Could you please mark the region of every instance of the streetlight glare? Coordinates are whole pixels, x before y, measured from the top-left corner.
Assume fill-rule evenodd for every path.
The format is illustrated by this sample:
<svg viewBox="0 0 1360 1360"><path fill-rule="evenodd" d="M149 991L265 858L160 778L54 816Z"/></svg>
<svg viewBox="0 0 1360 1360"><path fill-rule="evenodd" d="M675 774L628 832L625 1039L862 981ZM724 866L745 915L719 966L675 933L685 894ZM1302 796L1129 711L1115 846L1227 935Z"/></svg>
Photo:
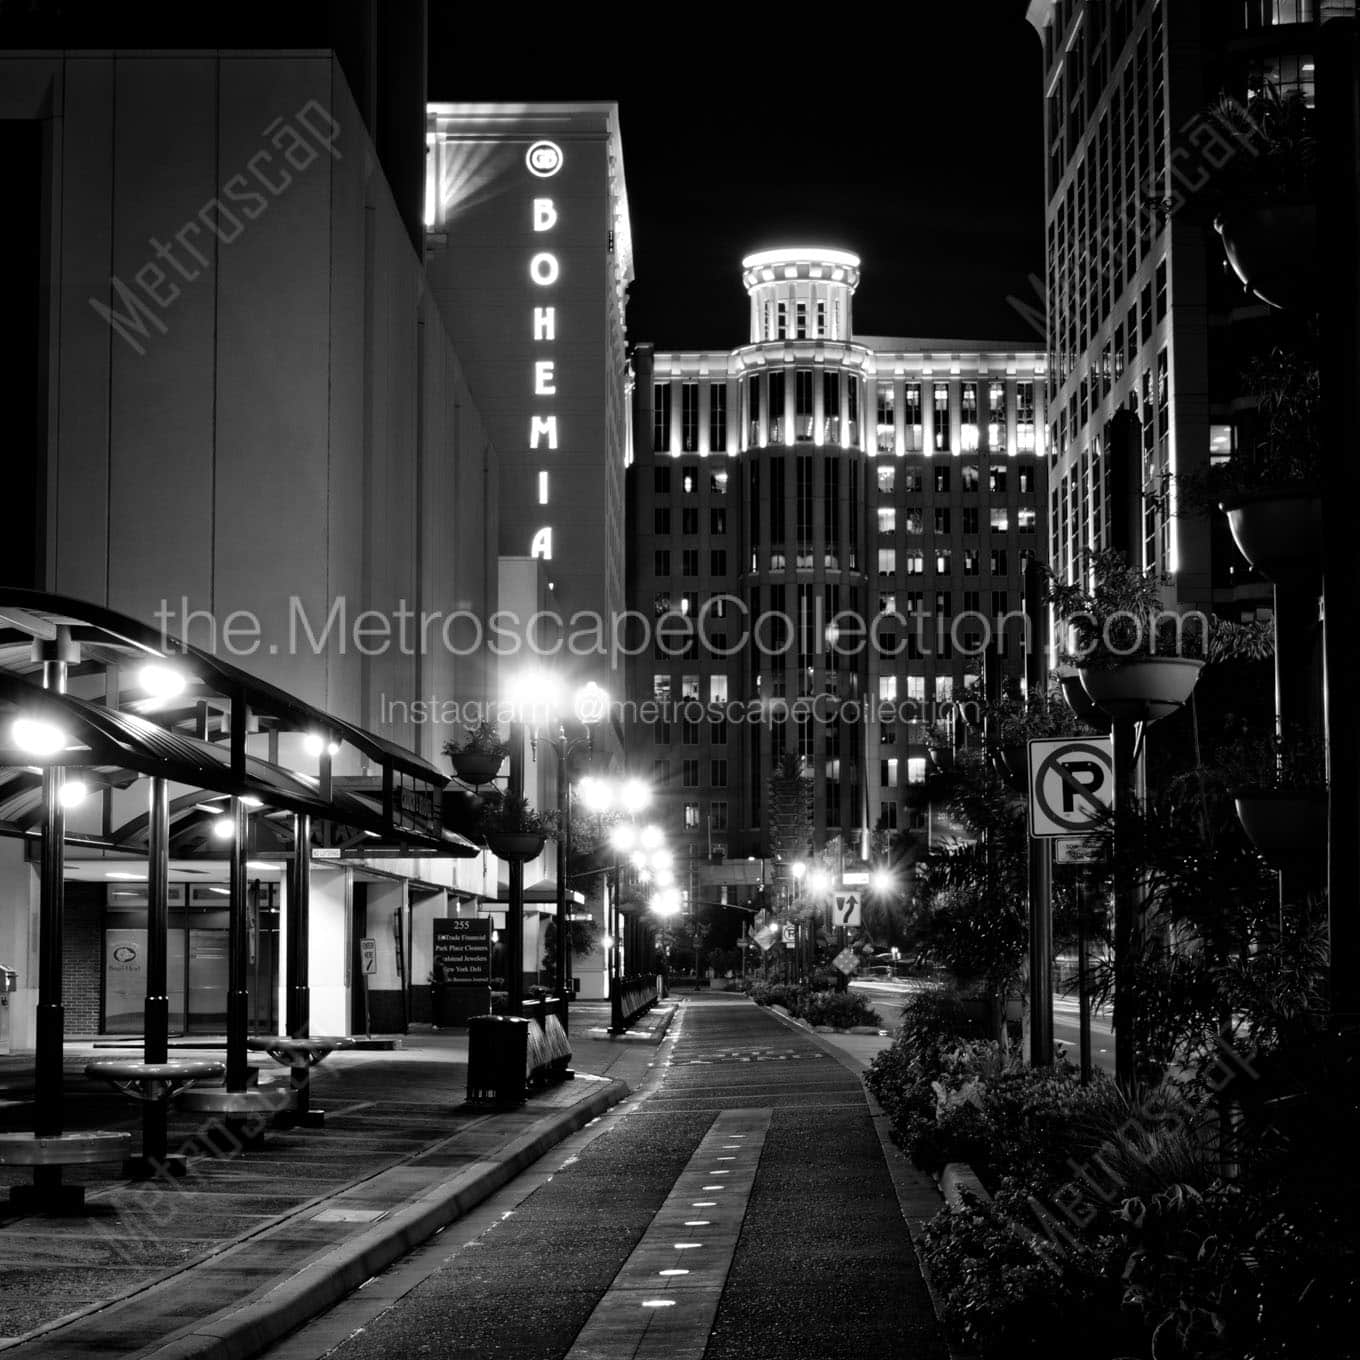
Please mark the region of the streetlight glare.
<svg viewBox="0 0 1360 1360"><path fill-rule="evenodd" d="M579 796L588 810L597 813L604 813L610 811L614 804L614 791L607 781L588 775L580 781L578 787Z"/></svg>
<svg viewBox="0 0 1360 1360"><path fill-rule="evenodd" d="M885 894L892 892L896 885L895 877L889 870L880 869L873 872L871 879L871 887L875 892Z"/></svg>
<svg viewBox="0 0 1360 1360"><path fill-rule="evenodd" d="M812 871L808 877L808 885L812 892L820 894L829 890L831 882L830 875L824 870L818 869Z"/></svg>
<svg viewBox="0 0 1360 1360"><path fill-rule="evenodd" d="M640 779L633 778L625 781L621 791L620 806L627 813L634 814L646 808L651 803L651 790L648 784Z"/></svg>
<svg viewBox="0 0 1360 1360"><path fill-rule="evenodd" d="M637 843L637 829L628 823L621 823L613 828L610 834L610 842L613 849L620 853L625 854L634 849Z"/></svg>
<svg viewBox="0 0 1360 1360"><path fill-rule="evenodd" d="M67 744L66 734L57 725L41 719L19 718L12 723L11 735L14 746L31 755L52 755L62 750Z"/></svg>
<svg viewBox="0 0 1360 1360"><path fill-rule="evenodd" d="M807 872L807 866L802 860L793 862L791 869L792 876L796 879L802 879Z"/></svg>
<svg viewBox="0 0 1360 1360"><path fill-rule="evenodd" d="M186 680L182 672L174 667L160 663L151 662L142 666L138 674L139 686L152 698L174 698L186 689Z"/></svg>
<svg viewBox="0 0 1360 1360"><path fill-rule="evenodd" d="M664 840L664 834L660 828L654 824L650 824L641 830L639 837L639 842L643 849L651 851L660 847Z"/></svg>

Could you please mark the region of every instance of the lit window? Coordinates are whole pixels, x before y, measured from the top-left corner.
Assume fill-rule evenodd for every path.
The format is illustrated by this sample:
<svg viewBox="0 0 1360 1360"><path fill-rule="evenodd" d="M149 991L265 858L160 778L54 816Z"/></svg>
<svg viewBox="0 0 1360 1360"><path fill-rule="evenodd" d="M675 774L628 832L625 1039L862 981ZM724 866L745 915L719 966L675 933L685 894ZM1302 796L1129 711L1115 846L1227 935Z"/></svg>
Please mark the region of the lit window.
<svg viewBox="0 0 1360 1360"><path fill-rule="evenodd" d="M893 577L896 573L896 553L894 548L878 549L878 572L880 576ZM909 561L912 554L908 554Z"/></svg>
<svg viewBox="0 0 1360 1360"><path fill-rule="evenodd" d="M686 830L697 830L700 826L700 805L696 803L684 803L684 826Z"/></svg>
<svg viewBox="0 0 1360 1360"><path fill-rule="evenodd" d="M691 674L683 675L681 698L685 700L700 699L700 676Z"/></svg>
<svg viewBox="0 0 1360 1360"><path fill-rule="evenodd" d="M710 703L726 703L728 696L728 681L726 675L715 675L710 677Z"/></svg>
<svg viewBox="0 0 1360 1360"><path fill-rule="evenodd" d="M682 451L687 452L696 452L698 448L698 414L699 410L698 385L696 381L684 381L682 385Z"/></svg>
<svg viewBox="0 0 1360 1360"><path fill-rule="evenodd" d="M926 757L911 756L907 760L907 778L909 786L923 784L926 778Z"/></svg>
<svg viewBox="0 0 1360 1360"><path fill-rule="evenodd" d="M653 451L670 451L671 395L669 383L655 383L653 389Z"/></svg>
<svg viewBox="0 0 1360 1360"><path fill-rule="evenodd" d="M918 702L924 702L926 693L925 684L925 677L921 675L908 675L906 679L906 696L909 701Z"/></svg>
<svg viewBox="0 0 1360 1360"><path fill-rule="evenodd" d="M976 451L978 447L978 405L977 386L973 383L964 383L961 392L961 445L964 452Z"/></svg>
<svg viewBox="0 0 1360 1360"><path fill-rule="evenodd" d="M1235 433L1233 424L1210 424L1209 448L1211 464L1221 464L1231 458L1235 448Z"/></svg>
<svg viewBox="0 0 1360 1360"><path fill-rule="evenodd" d="M905 570L907 575L915 575L924 574L924 553L918 550L906 552Z"/></svg>
<svg viewBox="0 0 1360 1360"><path fill-rule="evenodd" d="M934 446L936 451L949 451L951 447L949 421L949 389L947 384L934 384L933 391Z"/></svg>
<svg viewBox="0 0 1360 1360"><path fill-rule="evenodd" d="M879 676L879 700L890 702L897 700L897 676L889 674Z"/></svg>
<svg viewBox="0 0 1360 1360"><path fill-rule="evenodd" d="M653 697L659 700L669 700L671 696L671 677L667 674L654 674L653 683Z"/></svg>
<svg viewBox="0 0 1360 1360"><path fill-rule="evenodd" d="M878 533L893 533L895 529L895 509L890 506L882 506L877 508Z"/></svg>
<svg viewBox="0 0 1360 1360"><path fill-rule="evenodd" d="M904 388L904 402L905 444L907 451L919 451L923 448L922 404L921 385L917 383L907 383Z"/></svg>
<svg viewBox="0 0 1360 1360"><path fill-rule="evenodd" d="M709 422L710 426L709 441L710 452L725 453L727 449L727 395L726 386L721 382L716 382L709 387L710 404L709 411Z"/></svg>
<svg viewBox="0 0 1360 1360"><path fill-rule="evenodd" d="M890 494L894 491L895 467L891 464L878 465L876 472L877 485L880 493L885 494Z"/></svg>
<svg viewBox="0 0 1360 1360"><path fill-rule="evenodd" d="M995 531L1007 531L1009 527L1008 509L1004 506L995 506L990 509L990 527Z"/></svg>

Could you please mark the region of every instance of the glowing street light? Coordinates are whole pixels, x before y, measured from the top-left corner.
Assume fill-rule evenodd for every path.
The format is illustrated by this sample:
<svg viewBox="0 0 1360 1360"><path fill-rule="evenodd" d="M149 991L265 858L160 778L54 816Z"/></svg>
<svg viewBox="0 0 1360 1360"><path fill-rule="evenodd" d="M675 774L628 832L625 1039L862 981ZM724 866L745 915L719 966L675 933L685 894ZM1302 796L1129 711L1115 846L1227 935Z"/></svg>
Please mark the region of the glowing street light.
<svg viewBox="0 0 1360 1360"><path fill-rule="evenodd" d="M801 880L807 874L807 866L802 860L793 862L791 869L791 874L795 880Z"/></svg>
<svg viewBox="0 0 1360 1360"><path fill-rule="evenodd" d="M15 719L11 727L11 739L16 747L27 754L38 756L51 756L63 750L67 744L67 735L58 725L42 719L20 717Z"/></svg>
<svg viewBox="0 0 1360 1360"><path fill-rule="evenodd" d="M654 851L661 847L664 841L664 834L659 826L651 823L640 830L638 841L643 850Z"/></svg>
<svg viewBox="0 0 1360 1360"><path fill-rule="evenodd" d="M825 894L831 888L831 877L824 869L814 869L808 875L808 886L811 892L817 895Z"/></svg>
<svg viewBox="0 0 1360 1360"><path fill-rule="evenodd" d="M611 847L620 854L629 854L637 847L638 835L636 827L628 823L621 823L612 828L610 835Z"/></svg>
<svg viewBox="0 0 1360 1360"><path fill-rule="evenodd" d="M872 872L870 883L871 888L875 893L886 895L894 891L896 886L896 876L888 869L878 869Z"/></svg>
<svg viewBox="0 0 1360 1360"><path fill-rule="evenodd" d="M187 682L183 673L173 666L160 662L148 662L139 669L137 682L150 698L167 699L176 697L185 690Z"/></svg>
<svg viewBox="0 0 1360 1360"><path fill-rule="evenodd" d="M63 784L60 791L60 799L63 807L70 809L79 806L89 794L89 787L83 779L77 778L69 778Z"/></svg>

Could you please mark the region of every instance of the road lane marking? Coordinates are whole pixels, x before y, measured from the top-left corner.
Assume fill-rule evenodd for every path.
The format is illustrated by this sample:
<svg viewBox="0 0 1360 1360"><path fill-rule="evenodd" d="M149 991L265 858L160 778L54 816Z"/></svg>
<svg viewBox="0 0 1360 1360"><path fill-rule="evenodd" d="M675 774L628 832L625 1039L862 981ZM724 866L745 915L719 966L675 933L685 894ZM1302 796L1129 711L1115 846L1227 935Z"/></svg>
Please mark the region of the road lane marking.
<svg viewBox="0 0 1360 1360"><path fill-rule="evenodd" d="M566 1360L702 1360L739 1237L772 1113L770 1108L722 1111L718 1113L640 1241L598 1303L568 1353ZM724 1191L724 1201L690 1201L696 1181L715 1174L709 1167L717 1148L736 1146L727 1183L702 1188ZM712 1218L696 1219L690 1217L694 1208L713 1210ZM676 1231L681 1226L692 1234L686 1238Z"/></svg>

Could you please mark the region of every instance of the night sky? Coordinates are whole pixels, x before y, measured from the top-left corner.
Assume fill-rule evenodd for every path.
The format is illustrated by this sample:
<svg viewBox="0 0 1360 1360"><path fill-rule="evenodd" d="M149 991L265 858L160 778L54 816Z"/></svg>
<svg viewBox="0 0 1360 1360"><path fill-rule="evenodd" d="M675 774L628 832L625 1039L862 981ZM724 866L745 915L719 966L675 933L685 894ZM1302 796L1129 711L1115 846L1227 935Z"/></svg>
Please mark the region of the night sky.
<svg viewBox="0 0 1360 1360"><path fill-rule="evenodd" d="M832 11L732 11L696 7L686 22L673 11L613 10L609 27L589 9L589 20L535 27L519 12L504 26L469 19L466 5L431 4L431 100L618 99L638 277L630 293L629 338L667 348L726 348L745 342L747 317L740 279L740 257L765 246L811 242L852 248L864 261L854 314L858 333L1044 341L1006 297L1041 305L1030 276L1043 273L1042 44L1024 17L1024 0L977 0L933 7L915 0L880 19L858 10L838 20ZM630 13L638 17L655 36L626 32Z"/></svg>
<svg viewBox="0 0 1360 1360"><path fill-rule="evenodd" d="M729 348L748 339L739 260L752 250L779 244L828 244L855 250L864 261L854 315L858 333L1044 342L1022 308L1039 308L1043 253L1042 71L1040 38L1024 19L1025 0L915 0L886 11L659 10L575 6L541 9L430 0L428 97L433 100L618 100L638 278L629 301L629 337L665 348ZM325 46L327 0L238 0L222 8L147 2L120 6L101 0L0 0L0 47ZM389 16L411 0L380 0Z"/></svg>

